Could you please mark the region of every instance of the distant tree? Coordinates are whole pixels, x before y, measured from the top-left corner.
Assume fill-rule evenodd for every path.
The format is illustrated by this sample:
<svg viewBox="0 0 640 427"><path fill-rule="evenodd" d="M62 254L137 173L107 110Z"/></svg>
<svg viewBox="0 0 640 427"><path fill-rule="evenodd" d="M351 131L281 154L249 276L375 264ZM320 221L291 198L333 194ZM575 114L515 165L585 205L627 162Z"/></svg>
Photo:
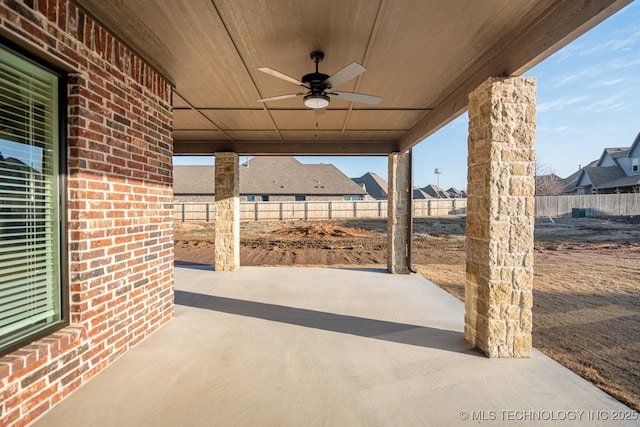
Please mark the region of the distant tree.
<svg viewBox="0 0 640 427"><path fill-rule="evenodd" d="M547 164L540 161L536 161L535 166L535 196L553 196L562 194L564 187L562 178L556 175L551 167Z"/></svg>

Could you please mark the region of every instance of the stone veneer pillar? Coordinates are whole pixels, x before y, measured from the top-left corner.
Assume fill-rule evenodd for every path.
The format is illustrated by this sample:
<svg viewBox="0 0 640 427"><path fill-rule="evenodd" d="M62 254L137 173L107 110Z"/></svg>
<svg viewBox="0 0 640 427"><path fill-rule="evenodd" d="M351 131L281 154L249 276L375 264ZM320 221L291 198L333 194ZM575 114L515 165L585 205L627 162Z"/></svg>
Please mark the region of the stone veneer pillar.
<svg viewBox="0 0 640 427"><path fill-rule="evenodd" d="M215 156L215 202L214 225L214 270L219 271L236 271L240 264L240 214L239 191L239 159L237 153L229 152L217 152Z"/></svg>
<svg viewBox="0 0 640 427"><path fill-rule="evenodd" d="M410 175L409 161L410 157L408 153L392 153L389 155L388 170L388 225L387 223L388 253L387 268L390 273L399 273L404 274L409 273L408 266L408 243L407 239L408 227L408 220Z"/></svg>
<svg viewBox="0 0 640 427"><path fill-rule="evenodd" d="M465 338L489 357L531 357L533 261L535 140L536 116L536 83L535 78L490 78L469 95L468 182L466 276L465 291Z"/></svg>

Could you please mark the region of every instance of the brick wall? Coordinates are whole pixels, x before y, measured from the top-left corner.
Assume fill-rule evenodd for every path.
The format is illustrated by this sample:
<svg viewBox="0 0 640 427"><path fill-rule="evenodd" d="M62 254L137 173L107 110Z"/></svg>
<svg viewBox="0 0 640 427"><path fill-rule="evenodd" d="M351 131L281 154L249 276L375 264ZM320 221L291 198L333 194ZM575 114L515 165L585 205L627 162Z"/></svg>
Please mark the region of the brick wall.
<svg viewBox="0 0 640 427"><path fill-rule="evenodd" d="M68 85L68 235L70 326L0 358L0 425L12 426L28 424L169 320L173 314L173 268L171 140L172 117L169 84L96 23L67 0L0 0L0 35L24 47L47 62L51 61L70 70Z"/></svg>

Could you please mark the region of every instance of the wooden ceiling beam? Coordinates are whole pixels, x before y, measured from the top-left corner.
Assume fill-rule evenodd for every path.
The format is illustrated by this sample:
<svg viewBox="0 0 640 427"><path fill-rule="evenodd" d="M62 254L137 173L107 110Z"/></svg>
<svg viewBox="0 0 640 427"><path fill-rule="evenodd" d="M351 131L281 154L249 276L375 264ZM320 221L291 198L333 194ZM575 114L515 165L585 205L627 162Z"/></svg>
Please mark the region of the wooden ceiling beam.
<svg viewBox="0 0 640 427"><path fill-rule="evenodd" d="M194 141L174 140L174 155L212 155L217 152L235 152L241 155L320 155L343 156L385 156L398 150L398 142L390 140L378 141L364 141L360 140L342 141L319 141L312 140L306 141L229 141L222 140L212 141Z"/></svg>

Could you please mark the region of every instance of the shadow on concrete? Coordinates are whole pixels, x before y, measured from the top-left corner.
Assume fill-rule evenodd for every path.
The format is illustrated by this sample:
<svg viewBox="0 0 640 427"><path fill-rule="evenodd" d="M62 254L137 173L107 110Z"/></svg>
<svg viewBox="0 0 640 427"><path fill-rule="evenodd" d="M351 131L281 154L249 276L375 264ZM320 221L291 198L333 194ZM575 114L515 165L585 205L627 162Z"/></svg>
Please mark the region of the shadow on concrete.
<svg viewBox="0 0 640 427"><path fill-rule="evenodd" d="M336 267L328 266L325 268L329 268L337 270L353 271L373 273L382 273L388 275L390 274L388 270L386 268L364 267L351 266L347 267Z"/></svg>
<svg viewBox="0 0 640 427"><path fill-rule="evenodd" d="M330 313L278 305L229 298L185 291L175 290L175 303L179 305L250 317L328 331L347 334L398 343L466 354L483 357L479 352L471 347L465 340L461 332L408 324Z"/></svg>
<svg viewBox="0 0 640 427"><path fill-rule="evenodd" d="M197 263L182 261L174 261L174 266L176 267L187 268L197 270L199 270L214 271L214 267L212 265L208 264Z"/></svg>

